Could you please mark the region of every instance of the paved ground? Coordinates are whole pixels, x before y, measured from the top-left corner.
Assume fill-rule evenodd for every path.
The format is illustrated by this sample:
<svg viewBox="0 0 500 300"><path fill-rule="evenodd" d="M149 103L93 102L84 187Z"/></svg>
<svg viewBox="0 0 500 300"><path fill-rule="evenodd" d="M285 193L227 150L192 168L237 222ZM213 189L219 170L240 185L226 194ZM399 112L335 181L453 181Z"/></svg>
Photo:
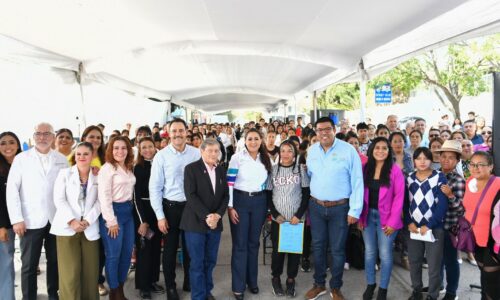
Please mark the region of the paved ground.
<svg viewBox="0 0 500 300"><path fill-rule="evenodd" d="M231 296L231 271L230 267L231 247L230 233L226 224L219 252L218 264L214 272L215 287L213 293L217 299L233 299ZM388 294L389 299L400 300L408 298L411 291L409 272L402 268L396 265L394 268ZM469 284L479 282L479 272L476 267L471 265L464 261L461 267L461 275L459 291L458 293L459 299L480 299L480 294L478 290L471 290ZM366 285L363 271L355 270L352 269L344 272L344 284L342 291L346 299L360 299ZM262 249L260 254L259 279L259 286L261 291L259 295L245 294L245 299L253 300L262 299L273 299L278 298L273 295L271 290L270 255L266 254L266 265L263 266ZM312 273L305 273L300 271L297 280L297 299L303 299L306 291L311 287L313 282ZM45 268L43 254L40 265L42 272L38 279L39 299L47 299L45 281ZM126 287L126 294L129 300L140 299L138 291L134 289L133 277L135 272L130 272ZM15 263L16 269L16 299L21 299L20 282L20 266L19 253L17 250ZM190 299L190 295L179 290L180 295L183 300ZM179 265L177 278L183 278L182 273L182 269ZM166 295L157 295L152 299L166 299ZM178 281L177 285L182 287L182 281ZM326 295L319 299L328 299L330 298ZM103 300L109 297L101 297Z"/></svg>

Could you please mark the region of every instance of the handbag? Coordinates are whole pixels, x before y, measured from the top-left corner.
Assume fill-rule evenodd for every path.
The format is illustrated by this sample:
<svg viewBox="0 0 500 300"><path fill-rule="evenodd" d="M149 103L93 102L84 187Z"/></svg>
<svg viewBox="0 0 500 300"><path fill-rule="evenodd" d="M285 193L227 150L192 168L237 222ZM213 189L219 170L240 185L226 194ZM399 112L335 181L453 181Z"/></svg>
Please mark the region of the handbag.
<svg viewBox="0 0 500 300"><path fill-rule="evenodd" d="M453 247L461 251L469 253L474 252L476 244L476 242L473 230L473 226L475 223L478 213L480 207L489 188L493 182L495 178L494 176L491 176L486 185L481 195L477 205L474 212L471 222L470 222L463 216L459 217L457 224L450 231L450 236Z"/></svg>

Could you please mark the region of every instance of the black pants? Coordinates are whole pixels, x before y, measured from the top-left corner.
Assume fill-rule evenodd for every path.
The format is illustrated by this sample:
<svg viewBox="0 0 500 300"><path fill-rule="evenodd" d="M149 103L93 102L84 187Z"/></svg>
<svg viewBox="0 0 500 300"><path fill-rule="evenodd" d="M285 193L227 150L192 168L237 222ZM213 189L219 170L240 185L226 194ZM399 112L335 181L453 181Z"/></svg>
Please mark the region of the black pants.
<svg viewBox="0 0 500 300"><path fill-rule="evenodd" d="M47 271L46 275L47 291L50 299L58 299L58 271L57 258L56 237L49 233L50 229L50 223L46 227L38 229L28 229L24 235L20 240L21 259L22 263L21 274L21 284L23 300L37 300L37 267L38 267L41 254L42 246L45 248L45 253L47 261Z"/></svg>
<svg viewBox="0 0 500 300"><path fill-rule="evenodd" d="M103 238L99 239L99 271L98 284L104 284L105 280L104 272L105 261L106 261L104 248L103 244L102 239Z"/></svg>
<svg viewBox="0 0 500 300"><path fill-rule="evenodd" d="M304 259L308 259L310 258L311 250L312 235L311 234L311 226L309 225L304 224L304 234L303 247L303 251L302 258Z"/></svg>
<svg viewBox="0 0 500 300"><path fill-rule="evenodd" d="M153 221L148 222L155 235L150 240L143 238L136 233L136 260L135 283L135 288L142 290L150 290L151 285L159 280L160 267L161 245L162 233L158 230L157 223Z"/></svg>
<svg viewBox="0 0 500 300"><path fill-rule="evenodd" d="M271 268L273 277L279 277L283 272L285 257L285 255L288 255L287 268L287 278L293 278L297 277L301 254L282 253L278 252L279 230L279 225L276 221L272 221L271 226L271 238L273 246Z"/></svg>
<svg viewBox="0 0 500 300"><path fill-rule="evenodd" d="M169 227L168 232L165 236L163 259L163 271L167 290L176 287L175 279L176 275L175 272L177 251L180 239L182 240L183 262L184 272L184 282L189 283L189 270L190 260L185 241L183 231L179 228L181 219L185 205L185 202L180 202L170 201L163 199L163 210Z"/></svg>
<svg viewBox="0 0 500 300"><path fill-rule="evenodd" d="M486 247L480 247L476 246L475 253L475 258L478 264L480 271L480 276L482 292L482 299L500 300L500 263L494 260L490 253L489 249Z"/></svg>

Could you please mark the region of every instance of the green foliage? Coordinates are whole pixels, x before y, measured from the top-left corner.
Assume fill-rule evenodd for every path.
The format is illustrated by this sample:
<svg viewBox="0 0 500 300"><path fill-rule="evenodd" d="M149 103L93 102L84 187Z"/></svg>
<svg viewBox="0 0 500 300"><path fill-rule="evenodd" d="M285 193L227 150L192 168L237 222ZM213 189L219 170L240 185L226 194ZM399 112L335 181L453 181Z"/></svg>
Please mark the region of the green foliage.
<svg viewBox="0 0 500 300"><path fill-rule="evenodd" d="M344 84L339 84L330 86L318 96L317 102L318 104L318 109L330 109L351 110L359 108L360 89L358 83L348 83Z"/></svg>

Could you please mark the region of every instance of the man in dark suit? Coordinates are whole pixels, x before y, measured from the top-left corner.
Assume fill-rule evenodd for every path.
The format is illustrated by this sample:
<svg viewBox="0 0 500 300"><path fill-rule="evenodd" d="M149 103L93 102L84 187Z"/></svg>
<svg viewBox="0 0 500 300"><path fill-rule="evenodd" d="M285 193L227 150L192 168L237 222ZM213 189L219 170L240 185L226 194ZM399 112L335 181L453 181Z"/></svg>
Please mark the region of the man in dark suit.
<svg viewBox="0 0 500 300"><path fill-rule="evenodd" d="M213 282L212 273L216 263L218 250L220 242L222 229L222 217L226 210L229 199L229 191L226 178L226 173L222 166L217 165L220 152L220 146L217 140L208 137L201 145L201 159L186 166L184 177L184 189L187 202L181 219L180 228L184 231L186 243L191 259L190 271L191 293L191 300L210 300L215 299L211 293L214 286Z"/></svg>

